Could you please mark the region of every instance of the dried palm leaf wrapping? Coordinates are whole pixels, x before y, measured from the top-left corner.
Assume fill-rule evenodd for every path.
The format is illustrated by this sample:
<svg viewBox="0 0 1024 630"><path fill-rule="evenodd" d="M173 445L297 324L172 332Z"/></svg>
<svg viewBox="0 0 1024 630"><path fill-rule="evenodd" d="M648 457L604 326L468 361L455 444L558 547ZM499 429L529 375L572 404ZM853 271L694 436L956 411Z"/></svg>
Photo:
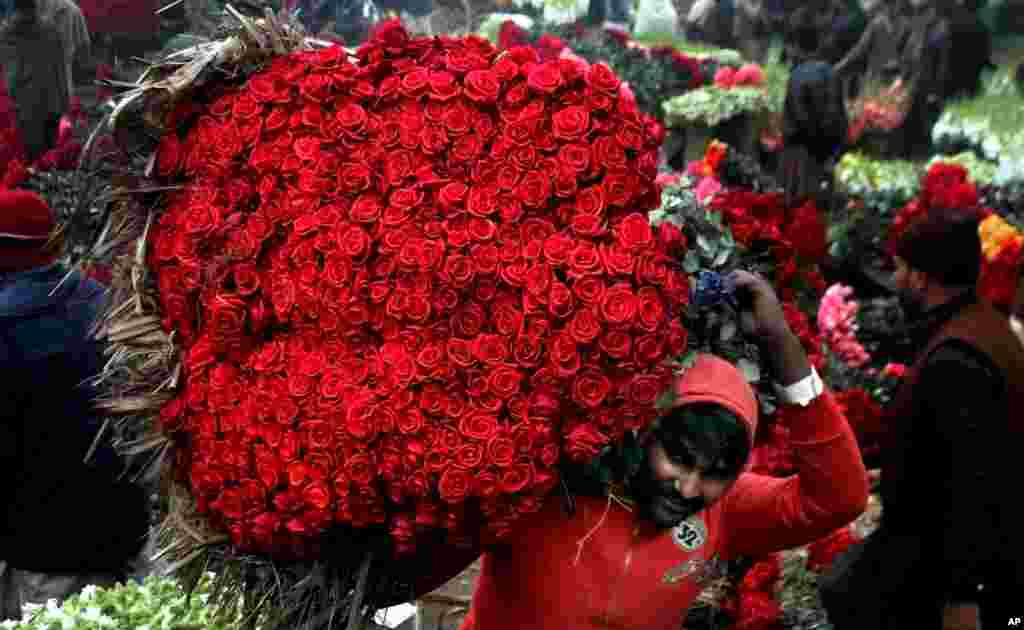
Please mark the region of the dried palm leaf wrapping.
<svg viewBox="0 0 1024 630"><path fill-rule="evenodd" d="M173 569L193 571L215 562L227 593L255 593L246 608L285 611L292 621L347 611L351 622L381 603L409 596L398 557L424 545L500 541L522 515L536 513L559 481L559 461L584 462L657 416L656 399L672 378L666 358L680 356L688 336L677 316L688 299L690 281L674 261L683 240L656 237L645 214L660 201L655 176L662 128L642 113L607 66L567 60L542 63L529 48L504 56L482 38L410 38L398 23L386 24L352 59L342 48L312 54L297 28L270 15L257 23L235 14L243 26L235 36L201 45L150 70L116 106L110 121L125 150L149 156L139 179L115 199L92 254L115 264L114 302L102 332L112 344L102 405L119 418L122 447L165 478L169 512L160 536Z"/></svg>
<svg viewBox="0 0 1024 630"><path fill-rule="evenodd" d="M96 380L103 393L97 403L116 427L118 448L129 457L137 481L160 483L162 520L156 532L156 558L188 585L194 585L205 571L215 572L211 605L223 619L242 620L242 627L321 628L362 622L380 605L408 598L409 588L378 568L370 573L371 545L359 538L335 541L329 561L284 564L233 552L226 534L212 526L206 516L198 513L187 483L174 474L173 445L159 428L159 412L178 388L183 363L173 335L162 329L155 278L146 265L147 234L166 203L163 195L172 189L154 178L155 153L174 104L197 97L214 84L246 77L276 55L324 47L327 43L305 37L300 25L285 14L268 14L261 21L247 18L228 8L236 23L231 36L176 52L147 70L88 139L73 185L76 197L63 202L61 228L73 266L84 270L95 264L110 267L113 278L105 311L94 332L107 342L108 362ZM110 173L97 139L112 131L120 148L132 158L127 168ZM94 177L101 169L112 177Z"/></svg>

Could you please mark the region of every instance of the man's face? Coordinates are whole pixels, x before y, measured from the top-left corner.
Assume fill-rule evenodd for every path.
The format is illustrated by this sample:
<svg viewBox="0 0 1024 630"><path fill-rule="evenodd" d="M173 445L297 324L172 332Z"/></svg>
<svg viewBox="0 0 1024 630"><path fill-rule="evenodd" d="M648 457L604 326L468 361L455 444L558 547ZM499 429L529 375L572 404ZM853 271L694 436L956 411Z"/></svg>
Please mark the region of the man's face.
<svg viewBox="0 0 1024 630"><path fill-rule="evenodd" d="M659 528L666 529L676 526L690 516L710 506L725 494L735 481L740 471L727 470L695 454L684 444L666 446L655 437L647 446L647 466L640 473L648 476L636 485L635 493L641 515L653 521Z"/></svg>
<svg viewBox="0 0 1024 630"><path fill-rule="evenodd" d="M905 316L909 320L913 320L922 314L926 307L924 291L924 277L922 273L913 269L901 257L897 256L894 258L895 268L893 275L893 282L900 304Z"/></svg>

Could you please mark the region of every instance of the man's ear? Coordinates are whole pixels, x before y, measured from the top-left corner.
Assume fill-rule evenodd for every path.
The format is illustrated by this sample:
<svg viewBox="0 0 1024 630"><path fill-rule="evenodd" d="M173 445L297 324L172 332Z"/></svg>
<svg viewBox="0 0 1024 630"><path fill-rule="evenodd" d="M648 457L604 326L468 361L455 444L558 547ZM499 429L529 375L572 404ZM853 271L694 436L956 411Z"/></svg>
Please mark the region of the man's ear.
<svg viewBox="0 0 1024 630"><path fill-rule="evenodd" d="M927 274L920 270L910 267L907 278L909 288L923 294L928 288L930 284L930 280Z"/></svg>

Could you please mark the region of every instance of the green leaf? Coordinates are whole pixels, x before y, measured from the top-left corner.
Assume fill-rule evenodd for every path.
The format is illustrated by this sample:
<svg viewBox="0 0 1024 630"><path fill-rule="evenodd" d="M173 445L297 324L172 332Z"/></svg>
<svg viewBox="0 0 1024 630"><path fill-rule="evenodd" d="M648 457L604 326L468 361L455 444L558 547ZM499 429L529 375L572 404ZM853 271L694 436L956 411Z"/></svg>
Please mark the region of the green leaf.
<svg viewBox="0 0 1024 630"><path fill-rule="evenodd" d="M662 411L672 408L675 402L676 398L675 392L671 389L663 393L657 400L655 406L657 410Z"/></svg>
<svg viewBox="0 0 1024 630"><path fill-rule="evenodd" d="M725 247L719 251L712 264L713 267L720 267L725 264L728 260L732 253L731 248Z"/></svg>
<svg viewBox="0 0 1024 630"><path fill-rule="evenodd" d="M700 259L698 255L694 250L689 250L684 258L683 265L684 271L689 274L695 274L700 268Z"/></svg>
<svg viewBox="0 0 1024 630"><path fill-rule="evenodd" d="M681 364L681 368L678 373L680 374L693 367L695 364L699 353L696 351L689 351L683 358L680 363Z"/></svg>
<svg viewBox="0 0 1024 630"><path fill-rule="evenodd" d="M740 358L737 364L738 368L743 374L748 383L756 383L760 381L761 377L761 373L760 368L757 364L750 360L745 358Z"/></svg>
<svg viewBox="0 0 1024 630"><path fill-rule="evenodd" d="M708 258L712 258L715 257L717 250L717 243L709 239L702 235L698 235L697 242L698 247L703 255Z"/></svg>

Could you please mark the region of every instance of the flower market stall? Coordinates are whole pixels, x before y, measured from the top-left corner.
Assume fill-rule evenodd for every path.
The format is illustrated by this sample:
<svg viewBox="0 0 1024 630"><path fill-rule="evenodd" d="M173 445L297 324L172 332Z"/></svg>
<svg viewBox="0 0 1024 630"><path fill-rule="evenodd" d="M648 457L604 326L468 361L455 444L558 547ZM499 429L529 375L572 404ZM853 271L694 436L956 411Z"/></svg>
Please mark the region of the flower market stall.
<svg viewBox="0 0 1024 630"><path fill-rule="evenodd" d="M600 478L603 462L660 414L667 382L705 351L734 362L756 390L762 414L751 459L753 472L784 478L797 468L785 416L756 345L743 336L730 271L747 268L769 278L783 302L785 317L850 422L869 470L880 462L883 411L907 369L895 351L903 322L887 279L887 245L913 217L950 204L984 211L981 295L1006 309L1016 300L1024 257L1024 160L1014 112L991 113L1020 97L1001 92L949 105L931 133L938 153L929 161L896 160L891 146L907 106L901 84L868 89L850 106L852 147L835 168L835 187L842 201L826 211L810 203L788 208L772 174L788 68L777 49L763 65L744 63L737 53L633 37L625 32L513 15L485 23L480 35L413 37L396 21L382 21L356 50L313 38L285 11L250 18L228 5L218 37L162 54L135 83L106 82L122 92L87 143L65 142L34 166L21 161L9 101L0 93L0 173L3 186L39 189L64 216L69 258L76 266L110 268L110 303L96 331L110 346L99 405L139 481L161 487L156 554L172 576L118 589L90 589L64 604L35 609L15 630L70 623L75 627L368 628L377 609L412 599L425 555L498 544L550 497L571 501L575 489L563 471L585 463ZM700 595L685 628L828 628L816 582L842 552L873 531L881 509L876 497L864 517L804 548L736 561Z"/></svg>

